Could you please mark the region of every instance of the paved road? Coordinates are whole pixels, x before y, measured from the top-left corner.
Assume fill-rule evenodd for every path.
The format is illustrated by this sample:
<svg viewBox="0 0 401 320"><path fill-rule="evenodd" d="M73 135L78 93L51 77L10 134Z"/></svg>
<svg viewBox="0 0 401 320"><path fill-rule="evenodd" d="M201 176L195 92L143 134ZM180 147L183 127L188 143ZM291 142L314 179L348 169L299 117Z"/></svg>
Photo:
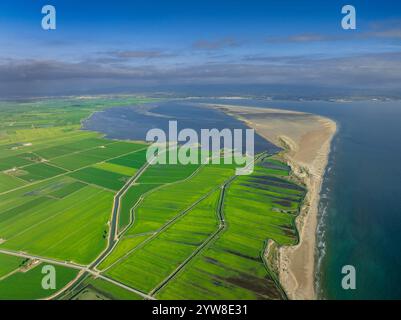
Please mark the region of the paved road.
<svg viewBox="0 0 401 320"><path fill-rule="evenodd" d="M33 259L40 260L40 261L52 264L57 265L69 267L75 269L82 270L87 268L87 266L81 265L71 262L66 261L62 261L54 259L46 258L39 256L28 254L24 252L19 252L8 250L0 249L0 253L28 259Z"/></svg>
<svg viewBox="0 0 401 320"><path fill-rule="evenodd" d="M18 252L7 250L0 249L0 253L28 259L35 259L49 264L63 266L68 267L82 271L90 274L96 277L104 280L127 290L145 298L145 299L154 300L154 297L132 288L125 285L119 282L102 275L98 272L91 269L87 266L80 265L75 263L46 258L34 255L27 254L22 252ZM65 287L59 292L56 294L58 295L62 293L67 289L75 284L82 277L78 277L74 281L70 283L68 287Z"/></svg>

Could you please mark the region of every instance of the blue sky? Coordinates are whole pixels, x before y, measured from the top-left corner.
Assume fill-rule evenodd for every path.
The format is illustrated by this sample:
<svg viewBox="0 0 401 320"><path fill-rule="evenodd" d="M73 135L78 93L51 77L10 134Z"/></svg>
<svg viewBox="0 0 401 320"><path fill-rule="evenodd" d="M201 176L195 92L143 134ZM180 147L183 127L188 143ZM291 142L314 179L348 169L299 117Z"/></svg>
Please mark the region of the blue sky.
<svg viewBox="0 0 401 320"><path fill-rule="evenodd" d="M0 94L11 92L15 94L60 93L63 87L68 87L68 91L123 87L132 89L150 86L201 84L229 84L303 85L339 88L349 86L360 89L395 89L401 82L400 55L401 49L401 2L369 0L359 1L267 1L204 1L124 1L120 0L104 1L49 0L45 1L1 0L0 8ZM53 31L41 30L41 7L46 4L55 5L57 12L57 29ZM344 4L353 4L357 12L357 30L343 30L340 23L342 18L341 9Z"/></svg>

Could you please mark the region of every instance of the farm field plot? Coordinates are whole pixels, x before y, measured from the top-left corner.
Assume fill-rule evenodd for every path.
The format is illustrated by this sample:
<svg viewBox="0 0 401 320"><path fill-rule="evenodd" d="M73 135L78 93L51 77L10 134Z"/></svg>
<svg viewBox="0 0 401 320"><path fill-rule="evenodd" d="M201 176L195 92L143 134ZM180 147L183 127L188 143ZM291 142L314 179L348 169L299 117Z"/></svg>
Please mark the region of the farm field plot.
<svg viewBox="0 0 401 320"><path fill-rule="evenodd" d="M0 300L8 299L26 300L41 299L46 298L54 294L61 289L77 276L78 272L77 270L72 269L60 266L54 266L56 273L56 290L51 289L47 290L42 288L42 281L43 277L42 270L43 265L41 264L26 272L18 272L0 281Z"/></svg>
<svg viewBox="0 0 401 320"><path fill-rule="evenodd" d="M23 168L16 171L15 174L18 178L22 179L28 182L33 182L37 181L42 180L66 173L66 170L44 163L40 163L34 164L28 166L24 166Z"/></svg>
<svg viewBox="0 0 401 320"><path fill-rule="evenodd" d="M156 164L148 167L146 171L141 175L136 183L132 185L123 197L121 203L121 207L119 217L119 230L121 230L128 225L131 219L131 211L133 207L137 202L141 196L162 185L169 183L173 183L190 177L201 166L197 165L182 165Z"/></svg>
<svg viewBox="0 0 401 320"><path fill-rule="evenodd" d="M0 279L17 269L18 269L24 260L24 259L0 253Z"/></svg>
<svg viewBox="0 0 401 320"><path fill-rule="evenodd" d="M199 167L199 165L195 165L165 164L166 165L160 164L156 164L150 166L139 179L137 183L143 183L152 184L150 183L158 184L162 184L174 182L180 180L187 178L196 171Z"/></svg>
<svg viewBox="0 0 401 320"><path fill-rule="evenodd" d="M34 101L20 102L5 102L1 103L2 122L0 129L13 134L17 131L26 130L31 131L33 124L35 128L46 129L50 127L64 127L73 125L80 126L82 119L86 118L95 111L101 110L108 107L119 106L130 106L152 101L156 99L143 98L127 96L121 97L92 97L82 98L80 97L60 99L46 99ZM21 135L17 138L21 141ZM27 135L32 137L32 134Z"/></svg>
<svg viewBox="0 0 401 320"><path fill-rule="evenodd" d="M221 191L217 190L191 209L190 211L146 243L139 245L128 255L121 259L119 263L106 272L111 277L128 284L145 292L151 291L166 278L196 250L217 228L217 208L220 192Z"/></svg>
<svg viewBox="0 0 401 320"><path fill-rule="evenodd" d="M93 167L95 168L104 170L128 176L133 176L137 171L137 169L128 167L127 166L123 166L110 163L103 162L101 163L95 164Z"/></svg>
<svg viewBox="0 0 401 320"><path fill-rule="evenodd" d="M25 158L21 155L17 156L12 156L14 157L1 158L0 161L0 171L3 171L31 164L33 164L33 162Z"/></svg>
<svg viewBox="0 0 401 320"><path fill-rule="evenodd" d="M31 136L27 143L4 143L3 145L0 138L0 170L6 170L23 167L31 164L44 162L54 158L61 154L63 155L85 150L88 141L107 141L107 144L115 141L100 139L100 135L95 133L81 132L75 128L75 130L69 129L62 130L59 128L49 128L47 129L38 129L24 130L31 133ZM9 135L10 139L14 139L15 135ZM74 145L74 148L68 147L70 145Z"/></svg>
<svg viewBox="0 0 401 320"><path fill-rule="evenodd" d="M143 166L146 162L146 150L139 150L136 152L125 155L106 161L108 163L119 165L131 168L138 169Z"/></svg>
<svg viewBox="0 0 401 320"><path fill-rule="evenodd" d="M148 194L135 210L135 218L133 226L125 232L126 237L148 233L158 233L170 220L173 224L150 241L144 245L137 246L133 252L111 268L107 273L123 282L138 285L144 290L150 290L166 277L196 249L216 229L217 222L215 206L219 192L219 186L234 175L234 165L208 165L201 168L189 179L170 184L167 184ZM148 266L143 269L149 270L149 274L141 276L149 280L146 285L140 278L130 279L134 272L126 271L131 268L139 271L141 261ZM191 215L201 214L204 204L212 227L204 233L202 222L202 216L198 219L192 219ZM179 235L169 236L174 234L176 228L182 228L192 231L186 235L185 244L172 240ZM152 273L150 266L153 262L159 269L155 268ZM198 227L200 230L193 230L192 227ZM180 217L181 213L185 213L184 217ZM167 256L172 256L169 262ZM133 263L134 259L139 264ZM203 238L201 242L198 237ZM166 252L166 256L161 252Z"/></svg>
<svg viewBox="0 0 401 320"><path fill-rule="evenodd" d="M98 138L84 138L77 141L72 142L59 145L43 149L36 150L35 153L41 157L48 160L68 154L78 152L84 150L98 147L102 146L106 146L115 142L111 140L102 139Z"/></svg>
<svg viewBox="0 0 401 320"><path fill-rule="evenodd" d="M266 241L270 239L281 245L297 244L297 233L295 225L295 219L304 196L304 189L284 177L288 175L288 169L283 166L279 171L272 174L271 168L264 166L270 162L267 158L261 165L256 166L253 174L249 176L239 176L228 187L224 200L224 213L227 225L226 229L216 241L187 265L185 269L167 284L156 296L161 299L281 299L283 294L275 281L275 275L266 266L263 257Z"/></svg>
<svg viewBox="0 0 401 320"><path fill-rule="evenodd" d="M168 184L158 189L154 192L149 193L140 204L135 211L135 223L128 229L127 234L132 235L148 232L156 231L176 215L180 212L188 208L198 200L205 196L214 189L215 189L234 174L234 167L230 165L208 165L202 167L191 179L173 184Z"/></svg>
<svg viewBox="0 0 401 320"><path fill-rule="evenodd" d="M72 180L71 183L67 183L54 191L48 194L48 195L59 199L63 199L71 194L76 192L80 190L86 186L86 184L79 181L76 181Z"/></svg>
<svg viewBox="0 0 401 320"><path fill-rule="evenodd" d="M0 102L0 113L3 121L0 125L0 248L63 261L68 261L84 264L91 264L106 247L115 192L126 179L132 176L143 163L144 153L140 150L146 148L146 144L106 139L98 133L80 130L83 119L95 111L114 106L133 105L151 100L128 97L48 99L41 101L13 102ZM40 265L26 272L17 272L0 281L0 298L14 299L32 299L43 298L55 292L42 292L40 285L42 277ZM0 276L18 269L26 260L0 254ZM77 271L64 268L57 267L57 285L64 285L75 277ZM139 160L132 166L127 166L103 162L126 156ZM69 176L69 171L82 169L87 166L89 170L97 170L90 173L82 171L79 178L89 182L80 181ZM104 190L110 185L114 187L113 191ZM93 173L94 182L87 177ZM130 292L126 299L133 297ZM104 284L98 286L107 288ZM134 155L137 151L141 155Z"/></svg>
<svg viewBox="0 0 401 320"><path fill-rule="evenodd" d="M257 163L252 175L235 177L236 165L169 165L157 164L144 167L148 145L144 143L106 139L97 133L80 130L83 119L93 112L115 105L130 105L148 100L128 98L85 98L81 99L61 99L21 103L16 109L12 102L0 111L6 124L0 124L0 249L36 256L34 260L0 254L0 299L36 299L45 298L55 293L77 276L77 270L66 268L71 262L89 267L107 278L95 278L88 271L58 299L86 299L107 300L111 299L136 300L143 297L107 281L112 279L160 299L279 299L285 297L275 275L263 257L268 242L277 245L294 245L299 240L294 222L306 191L291 180L289 167L274 157L267 157ZM41 257L57 260L67 265L62 267L57 266L57 290L48 292L42 289ZM125 183L135 176L130 187Z"/></svg>
<svg viewBox="0 0 401 320"><path fill-rule="evenodd" d="M109 219L113 200L113 193L90 186L85 186L78 192L73 192L75 187L71 187L75 180L68 177L61 177L38 185L28 186L0 197L0 238L4 240L0 247L18 251L22 250L36 255L64 260L70 260L80 263L88 263L94 259L106 245L107 223ZM53 194L58 191L63 193L64 198L56 199ZM71 188L69 196L64 188Z"/></svg>
<svg viewBox="0 0 401 320"><path fill-rule="evenodd" d="M154 189L161 185L155 184L140 184L136 183L131 186L124 195L121 201L119 217L119 232L129 225L131 218L131 211L135 205L141 197L141 196Z"/></svg>
<svg viewBox="0 0 401 320"><path fill-rule="evenodd" d="M129 237L125 237L121 239L116 247L106 259L101 263L97 269L102 270L103 270L109 267L127 254L132 250L152 235L150 234L143 234L145 235L141 235Z"/></svg>
<svg viewBox="0 0 401 320"><path fill-rule="evenodd" d="M95 164L110 159L118 157L122 155L134 152L139 150L145 148L146 145L133 143L123 142L116 142L80 152L59 157L53 159L51 162L60 167L64 168L68 170L76 170L80 168ZM130 167L129 164L126 166Z"/></svg>
<svg viewBox="0 0 401 320"><path fill-rule="evenodd" d="M0 193L14 189L22 186L26 184L23 180L17 178L1 172L0 175Z"/></svg>
<svg viewBox="0 0 401 320"><path fill-rule="evenodd" d="M118 286L99 278L95 279L92 276L83 282L78 288L73 291L78 292L68 299L75 300L142 300L143 298L136 294Z"/></svg>
<svg viewBox="0 0 401 320"><path fill-rule="evenodd" d="M117 191L129 180L130 176L120 174L113 172L100 169L92 167L88 167L75 172L68 174L72 177L76 179L87 183L96 185L100 187Z"/></svg>

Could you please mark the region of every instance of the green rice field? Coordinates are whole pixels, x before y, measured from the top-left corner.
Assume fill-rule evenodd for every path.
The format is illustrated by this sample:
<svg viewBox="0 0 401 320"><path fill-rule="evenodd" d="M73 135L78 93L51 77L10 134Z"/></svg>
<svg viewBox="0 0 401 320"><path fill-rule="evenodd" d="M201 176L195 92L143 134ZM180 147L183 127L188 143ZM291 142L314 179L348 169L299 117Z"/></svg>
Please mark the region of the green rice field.
<svg viewBox="0 0 401 320"><path fill-rule="evenodd" d="M0 300L25 300L42 299L51 296L56 293L77 276L77 271L73 269L59 266L54 266L56 273L56 289L42 289L42 279L44 275L42 273L42 264L40 264L26 272L18 272L0 281Z"/></svg>
<svg viewBox="0 0 401 320"><path fill-rule="evenodd" d="M4 122L0 126L0 299L41 299L49 297L61 299L92 300L137 300L148 296L158 299L286 299L285 294L265 257L266 246L269 242L279 246L297 244L298 236L295 222L306 191L291 178L290 168L276 156L261 155L252 174L247 176L235 176L235 165L188 165L148 164L146 158L147 144L140 142L110 140L94 132L81 130L81 121L94 112L120 105L132 106L153 100L127 96L123 97L52 99L40 101L1 103L0 113ZM47 291L41 288L42 266L53 261L57 272L57 290ZM62 288L72 281L71 287L61 294Z"/></svg>
<svg viewBox="0 0 401 320"><path fill-rule="evenodd" d="M143 298L135 293L129 291L99 278L96 279L92 277L89 277L77 288L74 291L68 298L72 300L142 300Z"/></svg>
<svg viewBox="0 0 401 320"><path fill-rule="evenodd" d="M304 194L304 189L282 177L288 176L288 168L271 170L265 166L271 161L267 159L255 167L254 173L249 176L239 176L230 184L225 195L223 208L226 227L219 237L194 259L156 295L162 299L281 299L283 296L275 281L275 277L266 266L263 255L267 240L271 239L281 245L288 245L295 244L298 239L294 221ZM274 182L268 183L269 179Z"/></svg>
<svg viewBox="0 0 401 320"><path fill-rule="evenodd" d="M23 261L23 259L18 257L2 254L0 254L0 279L6 276L10 273L14 271L19 268Z"/></svg>

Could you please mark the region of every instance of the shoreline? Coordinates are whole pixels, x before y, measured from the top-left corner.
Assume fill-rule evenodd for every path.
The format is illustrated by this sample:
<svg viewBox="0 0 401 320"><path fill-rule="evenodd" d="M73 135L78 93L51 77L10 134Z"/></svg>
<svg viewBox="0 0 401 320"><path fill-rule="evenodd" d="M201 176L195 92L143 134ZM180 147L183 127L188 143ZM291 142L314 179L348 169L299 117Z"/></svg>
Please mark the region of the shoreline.
<svg viewBox="0 0 401 320"><path fill-rule="evenodd" d="M333 134L331 138L323 145L319 151L320 155L314 168L319 173L308 173L312 176L306 177L299 173L303 166L285 156L295 175L303 181L307 187L307 191L304 202L299 215L296 220L297 228L300 235L300 241L298 245L279 248L279 276L281 285L285 288L287 295L292 299L297 300L301 299L312 300L318 299L315 285L316 267L316 253L317 232L320 196L322 186L331 148L331 143L336 131L336 125L334 125Z"/></svg>
<svg viewBox="0 0 401 320"><path fill-rule="evenodd" d="M318 207L320 200L320 193L331 149L331 142L337 130L337 125L333 120L321 116L299 112L279 109L235 106L236 105L210 104L209 107L216 108L246 123L249 127L254 129L259 135L283 148L282 156L291 168L294 176L306 185L307 192L299 214L295 221L299 234L299 243L293 246L279 247L275 268L278 270L279 281L290 300L310 300L318 298L315 291L316 243L317 237L316 230L318 223Z"/></svg>

